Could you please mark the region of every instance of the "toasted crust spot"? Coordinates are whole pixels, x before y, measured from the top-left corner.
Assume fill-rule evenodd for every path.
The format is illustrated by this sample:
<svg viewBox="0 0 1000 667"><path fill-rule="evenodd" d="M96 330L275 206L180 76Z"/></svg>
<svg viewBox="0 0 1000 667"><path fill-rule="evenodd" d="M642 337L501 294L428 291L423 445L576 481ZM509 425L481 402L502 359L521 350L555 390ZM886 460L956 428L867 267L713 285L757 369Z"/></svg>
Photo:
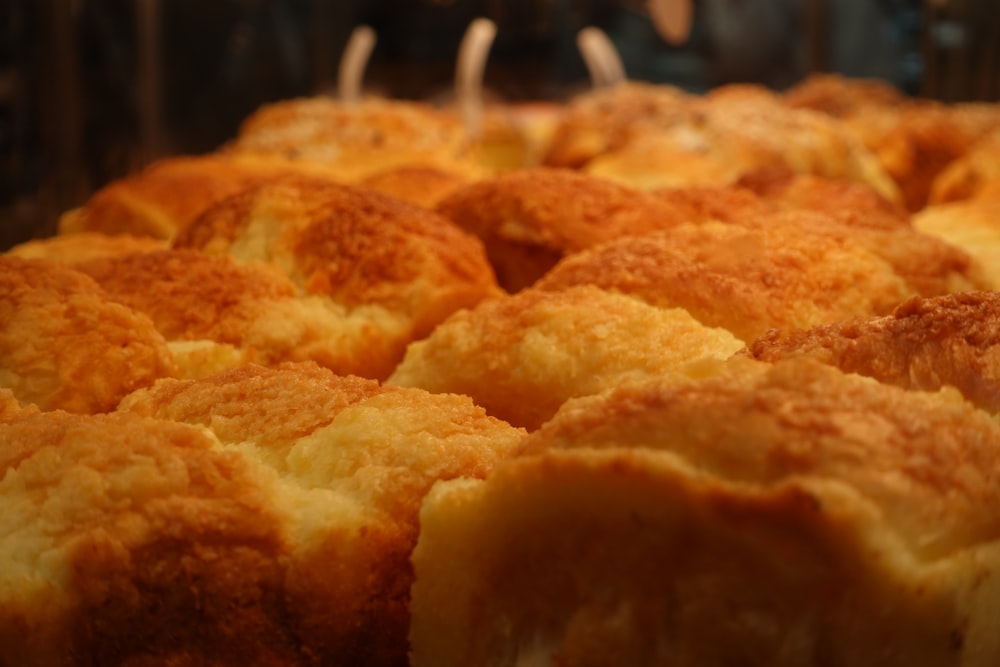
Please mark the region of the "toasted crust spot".
<svg viewBox="0 0 1000 667"><path fill-rule="evenodd" d="M187 247L156 252L117 257L82 264L79 269L94 277L112 298L150 316L169 343L186 377L201 377L232 366L250 362L271 365L287 361L314 361L337 372L383 379L397 365L407 338L401 338L407 331L402 319L377 308L353 313L323 297L300 295L293 282L275 267L261 262L241 263L228 256L212 256Z"/></svg>
<svg viewBox="0 0 1000 667"><path fill-rule="evenodd" d="M283 274L263 265L250 266L237 264L232 258L210 256L192 249L171 249L148 253L138 253L106 259L98 259L82 264L79 269L93 278L115 299L135 310L149 314L163 335L170 340L207 338L228 343L242 343L245 330L252 320L260 316L260 309L266 307L266 302L292 298L296 295L295 287Z"/></svg>
<svg viewBox="0 0 1000 667"><path fill-rule="evenodd" d="M993 292L977 292L950 295L931 299L915 298L901 305L889 316L873 319L839 322L806 330L770 332L750 345L747 352L754 358L772 362L802 356L820 360L844 371L872 377L882 382L910 389L936 390L946 386L954 386L972 403L993 413L1000 413L1000 294Z"/></svg>
<svg viewBox="0 0 1000 667"><path fill-rule="evenodd" d="M422 208L365 189L306 178L280 179L226 200L204 214L175 240L175 246L199 248L211 254L229 254L242 261L263 260L278 265L304 293L326 296L349 309L374 304L410 320L414 336L422 336L452 311L499 293L481 243L444 218Z"/></svg>

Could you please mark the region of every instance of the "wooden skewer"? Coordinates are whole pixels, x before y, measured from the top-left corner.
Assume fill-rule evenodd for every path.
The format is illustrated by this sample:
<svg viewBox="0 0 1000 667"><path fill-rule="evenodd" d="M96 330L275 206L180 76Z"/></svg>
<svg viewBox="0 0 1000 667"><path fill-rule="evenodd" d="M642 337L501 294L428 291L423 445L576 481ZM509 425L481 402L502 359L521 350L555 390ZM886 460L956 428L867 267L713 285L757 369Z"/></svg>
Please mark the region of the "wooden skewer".
<svg viewBox="0 0 1000 667"><path fill-rule="evenodd" d="M482 95L485 66L496 32L496 24L487 18L478 18L469 25L460 45L456 66L455 85L456 102L469 135L478 138L482 129Z"/></svg>
<svg viewBox="0 0 1000 667"><path fill-rule="evenodd" d="M588 69L592 84L596 88L615 85L627 79L624 66L619 54L613 43L604 31L598 28L591 26L582 29L577 35L577 45Z"/></svg>
<svg viewBox="0 0 1000 667"><path fill-rule="evenodd" d="M376 33L371 27L362 25L355 28L349 38L340 62L338 77L338 97L345 104L355 104L361 99L363 75L376 42Z"/></svg>

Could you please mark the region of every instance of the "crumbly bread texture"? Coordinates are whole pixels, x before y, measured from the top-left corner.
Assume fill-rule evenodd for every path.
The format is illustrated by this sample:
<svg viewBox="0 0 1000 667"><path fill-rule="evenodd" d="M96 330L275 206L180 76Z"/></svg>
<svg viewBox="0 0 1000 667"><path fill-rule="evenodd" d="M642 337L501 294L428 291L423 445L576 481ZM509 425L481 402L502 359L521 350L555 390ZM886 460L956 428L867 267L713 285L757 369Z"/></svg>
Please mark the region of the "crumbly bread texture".
<svg viewBox="0 0 1000 667"><path fill-rule="evenodd" d="M281 178L230 198L210 209L175 239L174 246L199 249L210 254L227 254L243 262L262 261L274 264L286 274L303 294L323 296L354 314L391 319L392 327L402 317L406 327L397 337L399 358L408 340L422 337L452 312L501 293L480 241L443 217L418 206L361 188L306 178Z"/></svg>
<svg viewBox="0 0 1000 667"><path fill-rule="evenodd" d="M747 353L755 359L773 362L788 358L805 356L836 366L844 371L872 377L882 382L911 389L934 390L947 386L955 387L972 403L993 413L1000 413L1000 292L968 292L929 299L915 298L901 305L889 316L873 319L848 320L805 330L771 331L749 345Z"/></svg>
<svg viewBox="0 0 1000 667"><path fill-rule="evenodd" d="M89 277L58 263L0 255L0 387L8 387L22 403L34 404L44 410L60 409L78 413L97 413L112 410L123 396L162 377L175 376L179 371L165 340L148 317L116 302Z"/></svg>
<svg viewBox="0 0 1000 667"><path fill-rule="evenodd" d="M17 397L10 388L0 387L0 421L8 420L30 413L35 413L40 412L39 408L33 404L23 405L18 401Z"/></svg>
<svg viewBox="0 0 1000 667"><path fill-rule="evenodd" d="M407 328L405 322L386 313L380 318L351 312L323 297L300 295L292 281L275 267L261 262L239 263L230 256L212 256L187 247L120 256L83 263L78 268L96 280L113 299L149 316L170 345L186 377L201 377L246 362L272 365L285 361L314 361L339 373L382 378L396 365L400 352L399 338Z"/></svg>
<svg viewBox="0 0 1000 667"><path fill-rule="evenodd" d="M683 211L641 191L567 169L537 167L484 179L457 190L440 202L435 210L482 240L501 286L509 292L515 292L531 285L564 256L600 243L624 236L644 233L684 222Z"/></svg>
<svg viewBox="0 0 1000 667"><path fill-rule="evenodd" d="M413 556L416 578L412 595L412 665L619 664L670 665L993 665L1000 659L995 623L1000 603L1000 517L997 512L1000 429L993 420L952 394L909 392L802 359L680 385L629 385L603 395L570 401L552 421L526 439L522 454L502 464L486 481L438 484L421 511L421 536Z"/></svg>
<svg viewBox="0 0 1000 667"><path fill-rule="evenodd" d="M1000 188L994 193L985 194L969 199L942 204L930 205L913 215L913 224L916 229L925 234L936 237L953 246L960 248L977 261L988 289L1000 289L1000 262L996 261L1000 253Z"/></svg>
<svg viewBox="0 0 1000 667"><path fill-rule="evenodd" d="M403 361L387 381L392 384L419 387L435 392L468 394L490 414L531 431L541 425L569 398L596 393L618 385L657 376L699 372L689 365L704 360L728 358L744 345L726 330L703 326L682 308L657 309L633 297L583 285L556 292L525 290L507 298L486 302L448 318L426 339L411 344Z"/></svg>
<svg viewBox="0 0 1000 667"><path fill-rule="evenodd" d="M487 416L466 397L432 395L415 389L381 389L374 381L338 376L310 364L272 369L249 366L202 381L166 381L126 399L126 412L91 417L55 412L0 421L0 495L7 510L0 519L0 583L0 664L36 667L88 664L167 665L397 665L406 663L411 550L417 535L417 510L423 496L435 480L484 476L524 433Z"/></svg>
<svg viewBox="0 0 1000 667"><path fill-rule="evenodd" d="M798 212L768 218L769 222L752 228L721 223L682 225L668 231L619 239L566 258L535 285L542 290L560 290L572 285L590 284L636 296L653 305L684 308L705 325L725 328L744 341L753 340L771 328L800 328L861 315L885 314L914 293L885 261L844 237L835 237L809 230L808 213Z"/></svg>

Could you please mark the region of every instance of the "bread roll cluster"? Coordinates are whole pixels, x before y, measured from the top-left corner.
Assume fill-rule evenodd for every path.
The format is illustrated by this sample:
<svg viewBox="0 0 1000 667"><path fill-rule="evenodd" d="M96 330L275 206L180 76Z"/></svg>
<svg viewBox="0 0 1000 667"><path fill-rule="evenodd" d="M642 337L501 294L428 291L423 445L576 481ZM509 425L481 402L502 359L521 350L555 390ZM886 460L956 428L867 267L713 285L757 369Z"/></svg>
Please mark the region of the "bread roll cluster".
<svg viewBox="0 0 1000 667"><path fill-rule="evenodd" d="M454 109L387 100L288 99L255 111L215 153L167 158L106 186L61 219L59 234L0 254L0 665L10 665L699 665L994 665L1000 663L1000 299L997 145L1000 107L912 100L883 84L818 75L783 93L739 85L695 96L668 86L625 82L544 107L495 106L472 133Z"/></svg>

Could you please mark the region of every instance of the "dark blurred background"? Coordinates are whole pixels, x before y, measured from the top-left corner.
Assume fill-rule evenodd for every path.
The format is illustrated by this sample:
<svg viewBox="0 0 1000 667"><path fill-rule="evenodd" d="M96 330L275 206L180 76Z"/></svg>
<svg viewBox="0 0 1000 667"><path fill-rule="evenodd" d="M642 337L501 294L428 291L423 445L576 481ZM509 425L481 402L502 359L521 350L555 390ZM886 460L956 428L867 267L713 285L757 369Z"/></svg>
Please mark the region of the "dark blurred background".
<svg viewBox="0 0 1000 667"><path fill-rule="evenodd" d="M670 83L697 93L727 82L748 81L783 89L815 70L886 79L909 93L948 101L995 100L1000 96L1000 23L989 0L696 0L693 30L685 44L673 46L656 33L643 1L547 0L0 0L0 249L30 238L53 233L58 213L82 202L95 188L167 154L206 152L232 137L240 121L262 103L283 98L334 92L339 58L353 27L367 23L379 37L365 76L366 90L396 98L442 100L451 93L455 54L467 25L478 16L493 19L498 28L485 75L490 96L506 101L561 100L589 86L587 71L576 47L576 32L587 26L601 27L617 45L630 78Z"/></svg>

